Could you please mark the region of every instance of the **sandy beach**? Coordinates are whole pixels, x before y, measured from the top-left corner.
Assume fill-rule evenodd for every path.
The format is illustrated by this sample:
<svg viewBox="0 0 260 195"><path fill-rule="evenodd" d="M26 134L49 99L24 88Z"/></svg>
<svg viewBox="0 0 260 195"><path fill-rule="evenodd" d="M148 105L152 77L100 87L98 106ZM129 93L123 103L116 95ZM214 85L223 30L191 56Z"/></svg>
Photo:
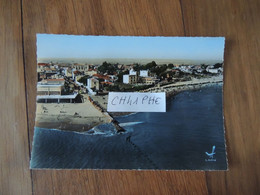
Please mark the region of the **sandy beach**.
<svg viewBox="0 0 260 195"><path fill-rule="evenodd" d="M45 128L76 131L86 131L99 124L111 122L111 117L97 109L88 99L88 95L84 95L84 103L37 103L36 118L35 126Z"/></svg>

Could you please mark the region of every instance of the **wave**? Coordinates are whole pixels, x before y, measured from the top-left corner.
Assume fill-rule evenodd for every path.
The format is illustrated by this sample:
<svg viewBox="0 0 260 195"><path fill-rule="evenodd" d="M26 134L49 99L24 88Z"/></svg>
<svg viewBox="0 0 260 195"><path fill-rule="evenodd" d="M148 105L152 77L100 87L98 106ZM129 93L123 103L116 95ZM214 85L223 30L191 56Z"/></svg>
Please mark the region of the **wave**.
<svg viewBox="0 0 260 195"><path fill-rule="evenodd" d="M109 132L104 132L96 131L92 129L91 129L88 131L84 132L80 132L80 134L87 135L98 135L111 136L115 135L115 133Z"/></svg>
<svg viewBox="0 0 260 195"><path fill-rule="evenodd" d="M120 123L119 125L122 127L131 126L144 123L143 121L141 122L132 122Z"/></svg>
<svg viewBox="0 0 260 195"><path fill-rule="evenodd" d="M89 130L85 132L82 132L82 134L87 135L98 135L111 136L117 134L117 131L115 126L113 125L115 124L109 123L104 123L106 124L101 124L96 126Z"/></svg>
<svg viewBox="0 0 260 195"><path fill-rule="evenodd" d="M38 129L46 130L63 133L67 133L78 134L87 136L91 136L98 135L107 137L111 136L118 135L117 129L113 123L105 123L96 126L86 131L81 132L77 131L73 131L56 129L52 128L48 129L49 128L44 128L34 127ZM120 123L119 125L124 128L125 127L131 127L131 126L143 123L144 122L127 122L125 123ZM125 132L123 134L132 132L134 130L131 128L127 128Z"/></svg>
<svg viewBox="0 0 260 195"><path fill-rule="evenodd" d="M89 130L81 132L77 131L62 130L58 129L50 128L51 129L45 128L35 127L35 129L44 130L52 131L56 132L73 134L88 135L97 135L112 136L117 134L117 131L115 127L112 123L106 123L104 124L98 125Z"/></svg>
<svg viewBox="0 0 260 195"><path fill-rule="evenodd" d="M116 118L122 118L129 117L129 116L137 114L139 112L134 112L129 114L128 114L115 117Z"/></svg>

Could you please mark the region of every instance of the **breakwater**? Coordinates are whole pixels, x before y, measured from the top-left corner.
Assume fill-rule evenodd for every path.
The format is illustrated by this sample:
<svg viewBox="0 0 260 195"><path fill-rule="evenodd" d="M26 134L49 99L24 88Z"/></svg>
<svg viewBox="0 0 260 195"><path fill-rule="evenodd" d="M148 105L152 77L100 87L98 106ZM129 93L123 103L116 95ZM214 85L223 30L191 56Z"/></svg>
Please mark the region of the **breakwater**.
<svg viewBox="0 0 260 195"><path fill-rule="evenodd" d="M105 110L98 102L93 100L89 95L88 98L91 103L92 103L95 108L101 112L102 112L102 113L104 116L109 118L110 122L115 126L117 133L120 133L125 132L125 129L120 126L118 121L114 119L114 117Z"/></svg>

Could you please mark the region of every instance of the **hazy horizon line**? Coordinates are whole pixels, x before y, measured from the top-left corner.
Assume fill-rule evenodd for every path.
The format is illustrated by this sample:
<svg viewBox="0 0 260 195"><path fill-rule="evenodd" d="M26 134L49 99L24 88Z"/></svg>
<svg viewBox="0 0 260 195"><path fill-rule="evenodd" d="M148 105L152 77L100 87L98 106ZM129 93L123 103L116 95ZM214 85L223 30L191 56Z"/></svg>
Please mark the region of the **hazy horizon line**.
<svg viewBox="0 0 260 195"><path fill-rule="evenodd" d="M63 57L52 57L48 58L44 57L40 57L36 59L39 62L48 62L52 61L63 62L68 62L75 63L84 61L86 63L95 63L99 64L104 62L105 61L109 62L110 63L131 63L138 63L143 64L148 63L154 61L158 64L167 64L171 63L176 64L203 64L207 63L210 64L223 63L223 59L211 59L213 60L207 59L184 59L164 58L99 58L81 57L77 58Z"/></svg>

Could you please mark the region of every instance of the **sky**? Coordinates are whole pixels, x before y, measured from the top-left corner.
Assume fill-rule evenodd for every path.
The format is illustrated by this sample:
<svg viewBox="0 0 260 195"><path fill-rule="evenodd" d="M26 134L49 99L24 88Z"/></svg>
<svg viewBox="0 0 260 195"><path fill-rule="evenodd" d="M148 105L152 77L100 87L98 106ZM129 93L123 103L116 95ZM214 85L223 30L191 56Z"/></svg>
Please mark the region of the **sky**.
<svg viewBox="0 0 260 195"><path fill-rule="evenodd" d="M156 59L180 59L203 60L210 60L223 61L224 45L225 40L224 37L152 37L130 36L95 36L73 35L37 34L37 57L40 58L117 58Z"/></svg>

